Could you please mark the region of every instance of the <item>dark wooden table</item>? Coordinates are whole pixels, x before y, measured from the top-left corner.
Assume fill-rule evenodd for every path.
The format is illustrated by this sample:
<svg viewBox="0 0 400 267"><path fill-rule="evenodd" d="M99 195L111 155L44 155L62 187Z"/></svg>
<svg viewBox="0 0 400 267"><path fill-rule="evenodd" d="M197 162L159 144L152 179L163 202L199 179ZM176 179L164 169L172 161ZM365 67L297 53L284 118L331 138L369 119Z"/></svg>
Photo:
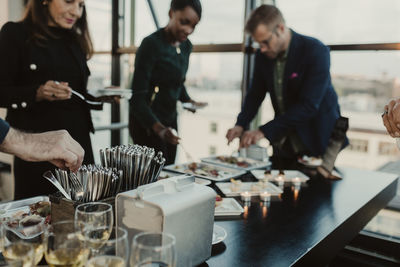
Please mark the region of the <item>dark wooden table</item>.
<svg viewBox="0 0 400 267"><path fill-rule="evenodd" d="M355 237L360 230L395 196L397 187L397 175L349 168L340 169L344 176L344 180L338 181L312 180L298 192L297 200L295 200L292 188L286 187L284 193L281 197L270 202L269 206L262 205L258 199L254 199L248 209L247 218L242 218L226 220L217 220L216 224L221 226L227 231L227 238L221 243L213 246L213 256L200 266L213 266L217 267L230 266L324 266L351 240Z"/></svg>

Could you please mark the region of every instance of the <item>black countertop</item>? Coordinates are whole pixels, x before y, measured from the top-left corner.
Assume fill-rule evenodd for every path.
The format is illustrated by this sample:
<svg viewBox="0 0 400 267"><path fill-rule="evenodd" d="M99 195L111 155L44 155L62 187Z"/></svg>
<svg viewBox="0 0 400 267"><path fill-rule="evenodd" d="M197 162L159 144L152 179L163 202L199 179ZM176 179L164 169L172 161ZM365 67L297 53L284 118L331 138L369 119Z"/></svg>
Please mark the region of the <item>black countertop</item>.
<svg viewBox="0 0 400 267"><path fill-rule="evenodd" d="M292 187L286 187L280 199L276 198L266 205L256 197L240 219L218 220L215 223L221 226L227 231L227 238L221 243L213 246L213 256L200 266L294 266L324 266L351 240L355 237L360 230L395 196L397 187L397 175L349 168L343 168L344 179L339 181L332 181L312 179L298 191L297 201Z"/></svg>

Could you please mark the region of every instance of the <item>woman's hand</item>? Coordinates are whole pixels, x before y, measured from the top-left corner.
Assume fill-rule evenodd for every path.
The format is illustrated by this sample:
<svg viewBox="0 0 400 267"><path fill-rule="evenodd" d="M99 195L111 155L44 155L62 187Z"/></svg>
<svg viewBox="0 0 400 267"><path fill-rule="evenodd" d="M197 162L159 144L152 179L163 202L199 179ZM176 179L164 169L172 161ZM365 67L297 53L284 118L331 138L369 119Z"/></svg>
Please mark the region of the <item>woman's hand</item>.
<svg viewBox="0 0 400 267"><path fill-rule="evenodd" d="M47 82L39 87L36 94L36 101L41 101L45 100L49 101L62 100L70 99L71 97L71 90L73 90L69 87L67 82L47 81Z"/></svg>
<svg viewBox="0 0 400 267"><path fill-rule="evenodd" d="M185 103L190 103L193 105L189 106L184 106L184 110L185 109L193 113L194 113L198 110L196 109L202 108L208 105L208 103L206 102L197 102L193 100L189 100L189 101Z"/></svg>
<svg viewBox="0 0 400 267"><path fill-rule="evenodd" d="M159 122L155 122L153 126L153 130L162 140L174 145L180 144L179 143L180 137L176 135L176 130L170 127L166 127Z"/></svg>

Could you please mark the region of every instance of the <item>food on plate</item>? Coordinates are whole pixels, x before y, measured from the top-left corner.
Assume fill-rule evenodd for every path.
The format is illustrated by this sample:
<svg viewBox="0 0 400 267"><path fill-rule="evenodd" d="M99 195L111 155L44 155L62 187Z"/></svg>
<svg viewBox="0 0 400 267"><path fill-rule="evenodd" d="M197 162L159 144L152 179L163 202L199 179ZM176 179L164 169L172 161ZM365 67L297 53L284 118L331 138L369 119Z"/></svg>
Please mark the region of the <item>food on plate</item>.
<svg viewBox="0 0 400 267"><path fill-rule="evenodd" d="M25 227L29 227L37 224L43 221L44 218L44 224L49 224L51 219L51 215L50 202L46 201L40 201L29 205L29 212L26 211L26 209L17 211L8 217L4 217L2 221L7 221L8 227L12 228Z"/></svg>
<svg viewBox="0 0 400 267"><path fill-rule="evenodd" d="M303 157L298 159L299 162L305 165L314 166L318 166L322 164L322 159L318 157L316 157L304 155Z"/></svg>
<svg viewBox="0 0 400 267"><path fill-rule="evenodd" d="M267 182L273 178L272 173L271 175L271 170L266 170L264 173L264 178L265 182Z"/></svg>
<svg viewBox="0 0 400 267"><path fill-rule="evenodd" d="M41 216L42 217L48 217L46 216L50 215L51 209L50 202L46 201L39 201L39 202L32 204L29 206L31 215L32 214L37 214Z"/></svg>
<svg viewBox="0 0 400 267"><path fill-rule="evenodd" d="M240 189L242 182L241 180L236 180L232 178L231 180L230 178L231 186L231 190L232 192L236 192L240 191Z"/></svg>
<svg viewBox="0 0 400 267"><path fill-rule="evenodd" d="M257 184L253 184L251 187L251 191L260 191L262 187L258 182Z"/></svg>
<svg viewBox="0 0 400 267"><path fill-rule="evenodd" d="M197 167L198 169L197 163L193 162L189 164L188 163L188 168L193 171L196 171Z"/></svg>
<svg viewBox="0 0 400 267"><path fill-rule="evenodd" d="M31 215L30 215L23 217L20 221L19 219L19 224L23 226L24 227L29 227L35 225L36 225L42 222L43 219L44 218L39 215L35 214Z"/></svg>
<svg viewBox="0 0 400 267"><path fill-rule="evenodd" d="M248 167L251 165L250 163L242 158L238 157L230 156L218 156L217 159L222 162L225 163L233 164L238 166L239 167L247 168Z"/></svg>
<svg viewBox="0 0 400 267"><path fill-rule="evenodd" d="M216 195L215 207L219 206L223 201L223 199L220 195Z"/></svg>
<svg viewBox="0 0 400 267"><path fill-rule="evenodd" d="M220 171L210 166L199 163L191 162L193 163L188 164L186 169L183 171L187 173L192 173L196 175L200 175L205 176L217 178L222 176L226 174L220 174Z"/></svg>

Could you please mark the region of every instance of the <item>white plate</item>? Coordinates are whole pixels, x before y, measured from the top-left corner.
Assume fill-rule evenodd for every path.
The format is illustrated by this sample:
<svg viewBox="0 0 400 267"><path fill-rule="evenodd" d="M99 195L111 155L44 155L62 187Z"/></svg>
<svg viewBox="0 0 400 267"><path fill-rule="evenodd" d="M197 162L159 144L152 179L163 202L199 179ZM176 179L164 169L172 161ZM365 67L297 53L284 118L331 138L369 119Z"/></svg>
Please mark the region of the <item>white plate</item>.
<svg viewBox="0 0 400 267"><path fill-rule="evenodd" d="M211 181L206 179L195 177L195 181L197 184L204 185L206 186L211 184Z"/></svg>
<svg viewBox="0 0 400 267"><path fill-rule="evenodd" d="M132 90L130 89L112 88L103 88L101 89L89 89L88 92L90 94L94 96L94 97L107 96L111 96L117 95L121 97L121 98L125 98L130 99L132 95Z"/></svg>
<svg viewBox="0 0 400 267"><path fill-rule="evenodd" d="M245 171L225 167L201 162L200 163L196 162L197 166L201 168L201 167L210 169L215 170L219 173L217 177L212 176L208 176L204 174L192 172L188 167L189 164L180 164L174 165L176 164L169 165L164 167L164 170L181 173L185 174L185 173L194 175L194 176L214 181L223 181L240 176L246 173Z"/></svg>
<svg viewBox="0 0 400 267"><path fill-rule="evenodd" d="M320 166L322 163L323 162L321 158L312 157L308 157L306 155L301 158L298 159L298 161L299 163L311 168L314 168Z"/></svg>
<svg viewBox="0 0 400 267"><path fill-rule="evenodd" d="M219 243L225 240L227 236L227 233L224 228L216 224L214 224L213 231L212 241L212 245L218 244Z"/></svg>
<svg viewBox="0 0 400 267"><path fill-rule="evenodd" d="M190 102L185 102L187 103L182 103L182 107L189 110L196 111L197 109L201 109L207 106L207 104L205 105L196 105Z"/></svg>
<svg viewBox="0 0 400 267"><path fill-rule="evenodd" d="M216 183L216 185L221 191L225 196L233 197L234 196L239 196L243 192L249 192L251 196L257 196L262 192L267 192L271 194L272 195L278 195L282 193L283 193L282 189L271 183L270 182L264 183L261 186L260 182L243 182L238 186L233 186L231 182L227 183Z"/></svg>
<svg viewBox="0 0 400 267"><path fill-rule="evenodd" d="M243 207L233 198L222 198L222 203L215 207L215 216L236 216L242 214L244 211Z"/></svg>
<svg viewBox="0 0 400 267"><path fill-rule="evenodd" d="M265 168L271 165L271 161L262 161L256 160L249 158L232 156L238 159L239 161L243 161L247 162L250 166L243 167L238 165L234 163L230 163L220 160L217 156L213 156L213 157L202 158L201 161L209 163L236 169L242 170L246 170L246 171L254 169ZM231 157L229 156L224 155L220 157Z"/></svg>
<svg viewBox="0 0 400 267"><path fill-rule="evenodd" d="M305 182L310 179L309 178L308 176L301 172L296 170L284 170L284 174L285 182L291 182L293 178L297 177L301 179L299 180L302 182ZM261 180L265 178L264 170L252 170L251 173L255 178ZM278 170L272 170L271 172L271 176L273 176L268 179L270 181L275 181L275 178L278 176L279 172Z"/></svg>
<svg viewBox="0 0 400 267"><path fill-rule="evenodd" d="M177 176L178 176L182 175L179 173L167 171L162 170L159 175L158 179L161 180L161 179L165 179Z"/></svg>

